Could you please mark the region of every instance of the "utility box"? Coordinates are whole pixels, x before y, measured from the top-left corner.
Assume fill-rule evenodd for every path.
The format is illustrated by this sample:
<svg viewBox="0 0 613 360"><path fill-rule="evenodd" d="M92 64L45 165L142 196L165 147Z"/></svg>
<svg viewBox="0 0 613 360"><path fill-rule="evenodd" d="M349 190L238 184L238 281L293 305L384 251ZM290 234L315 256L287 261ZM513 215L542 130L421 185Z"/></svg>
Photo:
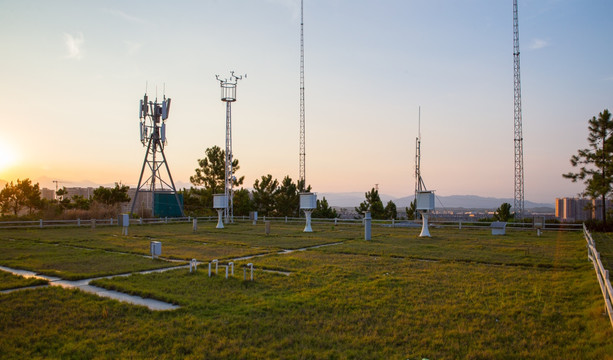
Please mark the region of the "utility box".
<svg viewBox="0 0 613 360"><path fill-rule="evenodd" d="M417 193L416 210L427 211L434 210L435 207L434 194L432 191L422 191Z"/></svg>
<svg viewBox="0 0 613 360"><path fill-rule="evenodd" d="M118 217L118 225L124 227L128 227L130 222L130 219L129 214L120 214Z"/></svg>
<svg viewBox="0 0 613 360"><path fill-rule="evenodd" d="M162 246L161 242L157 241L151 241L150 246L151 254L152 258L155 258L161 255L162 251Z"/></svg>
<svg viewBox="0 0 613 360"><path fill-rule="evenodd" d="M226 209L228 205L228 203L227 198L225 194L214 194L213 205L214 209Z"/></svg>
<svg viewBox="0 0 613 360"><path fill-rule="evenodd" d="M505 235L506 233L506 227L507 223L506 222L502 222L496 221L490 225L492 233L492 235Z"/></svg>
<svg viewBox="0 0 613 360"><path fill-rule="evenodd" d="M543 216L534 216L533 223L533 227L536 229L543 229L545 226L545 217Z"/></svg>
<svg viewBox="0 0 613 360"><path fill-rule="evenodd" d="M317 195L314 193L300 193L300 209L303 210L312 210L317 208Z"/></svg>

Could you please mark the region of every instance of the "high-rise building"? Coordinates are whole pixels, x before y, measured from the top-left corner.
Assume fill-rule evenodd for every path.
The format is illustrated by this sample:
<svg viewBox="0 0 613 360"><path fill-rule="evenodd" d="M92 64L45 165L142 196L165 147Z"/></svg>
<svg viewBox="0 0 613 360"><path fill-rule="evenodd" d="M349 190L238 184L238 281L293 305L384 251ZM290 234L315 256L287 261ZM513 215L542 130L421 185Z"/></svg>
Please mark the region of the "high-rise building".
<svg viewBox="0 0 613 360"><path fill-rule="evenodd" d="M601 212L602 206L602 199L571 198L556 198L555 205L556 206L555 213L556 217L561 221L566 222L583 221L593 219L602 220L602 216ZM613 201L607 200L606 204L608 208L612 208Z"/></svg>

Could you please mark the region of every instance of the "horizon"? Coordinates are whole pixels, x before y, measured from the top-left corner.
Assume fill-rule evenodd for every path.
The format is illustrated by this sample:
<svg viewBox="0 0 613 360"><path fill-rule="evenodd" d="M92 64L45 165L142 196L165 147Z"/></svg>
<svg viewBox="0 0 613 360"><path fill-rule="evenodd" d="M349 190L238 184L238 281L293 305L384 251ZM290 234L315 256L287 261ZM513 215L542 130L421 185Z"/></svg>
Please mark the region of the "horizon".
<svg viewBox="0 0 613 360"><path fill-rule="evenodd" d="M6 53L0 61L3 78L0 101L5 120L0 139L0 180L49 178L69 187L87 180L99 184L137 184L145 152L138 140L138 103L146 88L150 98L165 95L173 99L167 132L169 142L164 151L175 182L187 184L206 148L224 145L225 112L215 75L226 76L232 70L249 76L238 84L236 102L232 105L233 149L247 188L263 175L298 178L299 152L299 0L238 0L233 2L185 1L178 5L154 0L146 8L137 3L110 2L105 4L71 1L58 4L39 1L0 3L0 34ZM304 4L306 147L306 180L317 193L365 192L379 184L379 192L398 197L410 196L414 189L415 140L417 136L418 109L421 105L422 174L427 186L442 196L469 194L497 198L514 197L512 5L479 0L468 4L392 0L365 2L306 0ZM549 204L557 197L575 197L584 187L561 177L573 169L568 159L587 144L587 120L612 105L613 73L611 58L606 17L613 9L613 3L600 0L587 3L575 1L553 2L519 1L525 181L525 200ZM225 14L232 13L232 26L228 28Z"/></svg>

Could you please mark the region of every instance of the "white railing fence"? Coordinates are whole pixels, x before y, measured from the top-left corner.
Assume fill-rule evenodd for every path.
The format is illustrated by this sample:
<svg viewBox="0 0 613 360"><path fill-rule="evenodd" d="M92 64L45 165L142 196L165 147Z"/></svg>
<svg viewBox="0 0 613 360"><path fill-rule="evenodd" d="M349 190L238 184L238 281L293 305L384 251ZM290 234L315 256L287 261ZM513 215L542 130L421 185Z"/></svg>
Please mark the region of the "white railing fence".
<svg viewBox="0 0 613 360"><path fill-rule="evenodd" d="M612 327L613 325L613 309L612 305L613 299L613 289L609 277L609 271L604 268L600 258L600 254L597 250L593 238L587 229L584 224L583 227L584 235L587 242L588 255L588 259L592 261L594 266L598 281L604 298L606 310L608 314Z"/></svg>
<svg viewBox="0 0 613 360"><path fill-rule="evenodd" d="M106 219L46 220L42 219L30 221L0 221L0 229L17 228L75 227L119 226L118 218L104 218ZM143 218L133 218L129 220L132 225L183 223L192 223L195 218L199 222L217 222L218 216L198 217L189 217ZM476 229L489 229L491 223L478 221L455 221L439 220L435 218L430 220L430 228L437 228ZM372 226L389 227L421 227L421 220L376 220L372 219ZM312 224L341 225L350 225L363 226L363 219L319 218L312 218ZM306 221L304 217L279 217L259 216L257 223L268 221L279 223L302 224ZM581 224L547 223L542 230L550 230L557 231L562 230L579 231L583 228ZM511 222L507 224L507 229L528 230L533 230L532 223L515 223ZM252 222L248 216L234 216L235 222Z"/></svg>

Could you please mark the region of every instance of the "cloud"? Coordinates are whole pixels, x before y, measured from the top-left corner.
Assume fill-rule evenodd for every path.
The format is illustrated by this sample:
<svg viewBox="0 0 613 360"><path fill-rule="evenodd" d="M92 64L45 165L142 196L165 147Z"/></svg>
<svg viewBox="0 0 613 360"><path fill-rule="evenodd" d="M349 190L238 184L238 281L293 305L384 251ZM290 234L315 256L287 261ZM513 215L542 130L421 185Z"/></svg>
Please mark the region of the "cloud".
<svg viewBox="0 0 613 360"><path fill-rule="evenodd" d="M536 39L533 39L529 46L530 49L536 50L544 48L549 46L549 42L547 40L535 38Z"/></svg>
<svg viewBox="0 0 613 360"><path fill-rule="evenodd" d="M127 50L128 55L131 56L132 56L138 53L142 47L142 44L125 40L124 39L124 44Z"/></svg>
<svg viewBox="0 0 613 360"><path fill-rule="evenodd" d="M64 33L64 40L68 51L67 58L72 59L80 60L83 56L82 47L84 40L83 34L79 32L75 35Z"/></svg>
<svg viewBox="0 0 613 360"><path fill-rule="evenodd" d="M105 11L125 20L130 22L137 23L142 23L146 22L144 20L140 18L126 13L120 10L112 9L106 9Z"/></svg>

